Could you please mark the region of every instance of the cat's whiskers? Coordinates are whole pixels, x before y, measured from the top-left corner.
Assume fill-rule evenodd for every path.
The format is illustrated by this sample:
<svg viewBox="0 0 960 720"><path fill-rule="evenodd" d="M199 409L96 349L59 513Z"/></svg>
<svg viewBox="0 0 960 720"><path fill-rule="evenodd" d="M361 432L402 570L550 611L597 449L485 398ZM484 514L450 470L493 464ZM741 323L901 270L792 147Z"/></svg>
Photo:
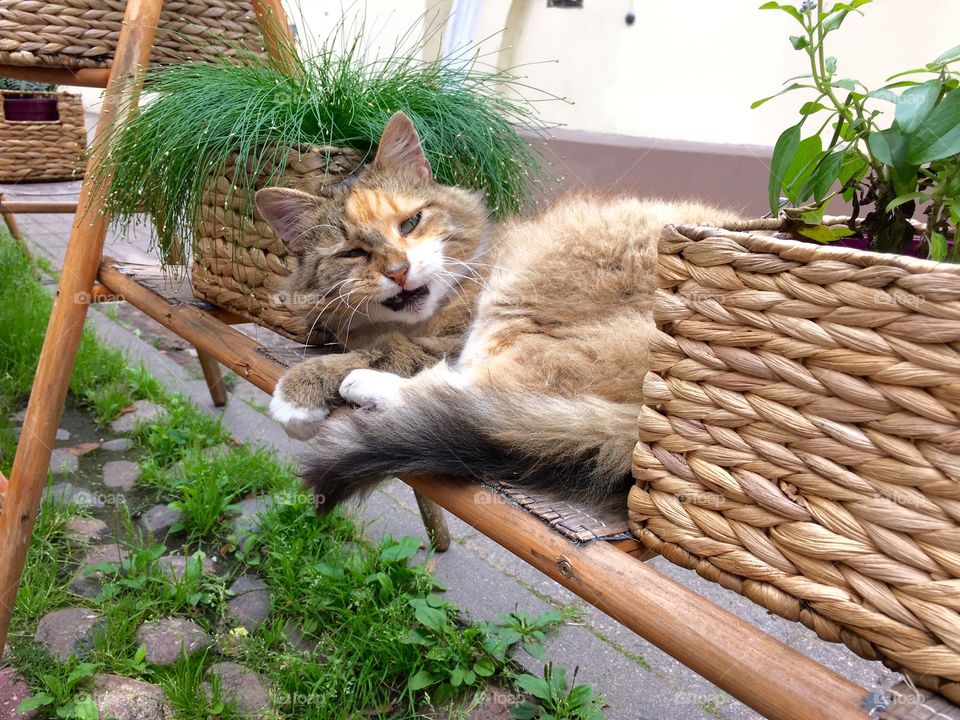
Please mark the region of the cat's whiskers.
<svg viewBox="0 0 960 720"><path fill-rule="evenodd" d="M361 308L363 307L364 303L369 304L373 297L368 297L361 300L351 314L347 322L347 325L343 340L343 344L346 345L348 341L353 319L359 311L362 316L369 318L369 314L365 312L361 312Z"/></svg>
<svg viewBox="0 0 960 720"><path fill-rule="evenodd" d="M306 228L300 232L295 236L295 240L298 240L305 235L310 232L321 228L329 228L336 231L339 231L339 228L331 224L327 223L321 223L310 226Z"/></svg>
<svg viewBox="0 0 960 720"><path fill-rule="evenodd" d="M472 317L472 312L468 298L460 291L463 290L457 276L444 269L435 275L437 280L444 283L461 301L468 310L468 314ZM452 284L445 279L445 275L456 280L456 285Z"/></svg>
<svg viewBox="0 0 960 720"><path fill-rule="evenodd" d="M309 312L313 312L315 308L335 291L338 291L338 296L330 301L317 313L316 317L310 327L302 347L304 355L304 358L309 345L309 339L313 334L314 330L328 308L340 300L342 290L347 284L356 280L356 278L349 277L337 283L313 305Z"/></svg>

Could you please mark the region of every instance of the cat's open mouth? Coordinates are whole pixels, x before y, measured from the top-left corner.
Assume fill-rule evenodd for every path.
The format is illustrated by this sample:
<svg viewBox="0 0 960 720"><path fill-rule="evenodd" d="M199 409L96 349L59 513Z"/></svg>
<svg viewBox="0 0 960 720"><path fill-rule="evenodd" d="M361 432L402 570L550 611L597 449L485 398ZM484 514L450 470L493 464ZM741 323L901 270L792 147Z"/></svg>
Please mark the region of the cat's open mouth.
<svg viewBox="0 0 960 720"><path fill-rule="evenodd" d="M392 311L400 311L408 309L417 310L421 305L424 297L429 294L429 288L426 284L417 288L410 290L403 290L396 295L380 303Z"/></svg>

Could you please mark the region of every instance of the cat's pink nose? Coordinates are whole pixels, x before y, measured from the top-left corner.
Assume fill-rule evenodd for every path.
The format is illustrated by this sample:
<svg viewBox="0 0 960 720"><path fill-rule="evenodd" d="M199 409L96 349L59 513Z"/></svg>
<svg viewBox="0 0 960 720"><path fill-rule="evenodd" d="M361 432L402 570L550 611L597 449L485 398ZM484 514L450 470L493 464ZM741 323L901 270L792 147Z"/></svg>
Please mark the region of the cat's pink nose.
<svg viewBox="0 0 960 720"><path fill-rule="evenodd" d="M402 288L406 282L408 273L410 267L409 263L400 263L387 269L384 274L389 278L395 282Z"/></svg>

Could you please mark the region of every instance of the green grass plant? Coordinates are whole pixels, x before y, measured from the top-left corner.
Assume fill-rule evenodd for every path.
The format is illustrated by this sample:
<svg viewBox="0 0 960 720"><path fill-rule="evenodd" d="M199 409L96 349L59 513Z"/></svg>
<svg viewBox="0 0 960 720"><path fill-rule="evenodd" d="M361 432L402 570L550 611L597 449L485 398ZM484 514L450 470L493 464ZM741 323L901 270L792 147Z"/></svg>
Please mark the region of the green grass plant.
<svg viewBox="0 0 960 720"><path fill-rule="evenodd" d="M323 46L305 50L302 58L290 54L296 72L287 72L268 59L240 49L236 58L212 57L208 61L149 68L145 82L152 99L141 111L112 127L105 139L109 158L94 179L109 183L107 212L127 225L143 210L151 214L156 239L164 259L175 237L191 238L205 186L209 177L221 175L229 158L237 157L234 181L246 207L255 184L268 185L276 178L275 161L286 156L288 147L319 145L350 147L367 153L374 148L388 118L399 109L407 113L416 125L437 180L483 191L494 215L502 216L519 210L541 179L538 160L516 128L539 129L532 104L519 99L512 75L469 62L420 59L421 47L399 48L383 59L368 60L362 29L353 38L341 27Z"/></svg>

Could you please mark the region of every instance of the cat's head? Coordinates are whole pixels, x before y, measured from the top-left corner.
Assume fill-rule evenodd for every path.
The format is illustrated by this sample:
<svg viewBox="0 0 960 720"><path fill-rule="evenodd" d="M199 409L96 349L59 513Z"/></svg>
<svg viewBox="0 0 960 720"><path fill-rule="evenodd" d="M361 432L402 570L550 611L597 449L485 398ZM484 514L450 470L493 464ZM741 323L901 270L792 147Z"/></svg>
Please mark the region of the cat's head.
<svg viewBox="0 0 960 720"><path fill-rule="evenodd" d="M311 322L317 321L345 343L345 334L369 325L389 323L415 324L429 319L457 289L459 284L471 279L470 261L477 257L488 230L488 213L480 196L470 191L436 183L414 126L406 114L396 113L385 127L373 162L347 181L324 187L318 196L287 188L265 188L256 193L256 207L299 262L289 290L300 296L297 304Z"/></svg>

